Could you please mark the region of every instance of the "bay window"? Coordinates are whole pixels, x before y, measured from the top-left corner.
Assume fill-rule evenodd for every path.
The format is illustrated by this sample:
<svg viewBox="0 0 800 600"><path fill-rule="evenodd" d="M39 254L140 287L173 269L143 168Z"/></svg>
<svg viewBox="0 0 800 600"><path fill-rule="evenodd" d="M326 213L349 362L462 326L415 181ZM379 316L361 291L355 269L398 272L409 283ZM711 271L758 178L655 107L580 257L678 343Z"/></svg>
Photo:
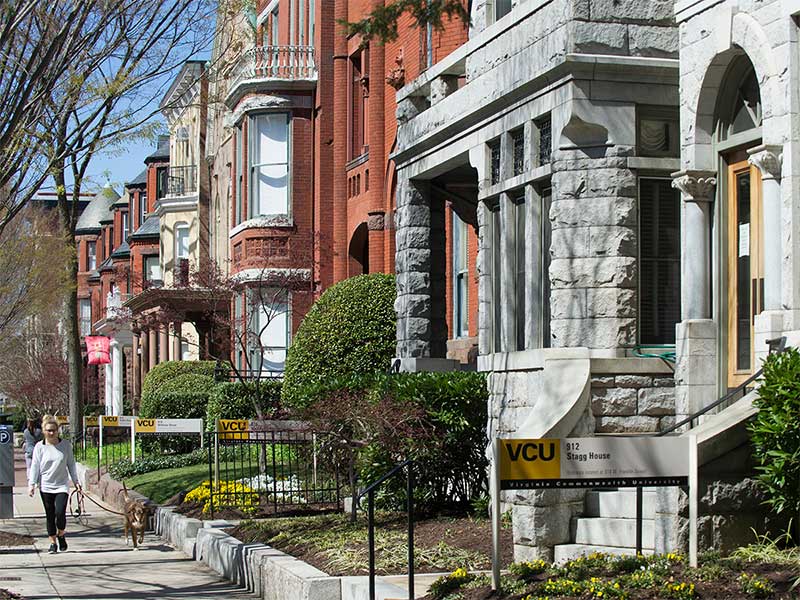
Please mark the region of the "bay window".
<svg viewBox="0 0 800 600"><path fill-rule="evenodd" d="M289 118L287 113L269 113L251 116L248 123L250 144L249 151L249 216L289 214L289 167L288 163L289 149Z"/></svg>
<svg viewBox="0 0 800 600"><path fill-rule="evenodd" d="M251 369L266 372L280 372L284 370L289 337L289 296L286 290L273 288L256 288L249 291L248 316L250 334L248 337Z"/></svg>

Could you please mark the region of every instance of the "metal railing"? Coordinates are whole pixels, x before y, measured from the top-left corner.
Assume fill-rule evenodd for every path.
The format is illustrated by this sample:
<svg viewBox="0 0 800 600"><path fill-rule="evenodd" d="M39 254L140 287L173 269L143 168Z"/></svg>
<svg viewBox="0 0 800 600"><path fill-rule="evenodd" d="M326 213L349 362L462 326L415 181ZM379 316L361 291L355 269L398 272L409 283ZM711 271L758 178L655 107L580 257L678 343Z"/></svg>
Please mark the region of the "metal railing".
<svg viewBox="0 0 800 600"><path fill-rule="evenodd" d="M167 187L168 191L168 195L177 196L182 196L198 192L197 181L197 165L187 165L185 166L170 166L168 172Z"/></svg>
<svg viewBox="0 0 800 600"><path fill-rule="evenodd" d="M239 369L238 371L233 369L215 369L214 376L217 382L253 381L279 379L284 378L284 370L277 370Z"/></svg>
<svg viewBox="0 0 800 600"><path fill-rule="evenodd" d="M241 54L236 65L232 87L236 86L241 81L249 79L274 79L293 80L298 79L317 80L317 72L314 55L314 46L283 45L281 46L263 46L250 49Z"/></svg>
<svg viewBox="0 0 800 600"><path fill-rule="evenodd" d="M266 514L273 516L310 508L321 510L329 509L339 511L342 505L340 478L338 472L330 472L318 467L316 434L308 428L289 428L288 423L285 430L265 426L265 430L229 431L206 432L208 444L209 510L213 519L215 511L224 508L236 508L250 514Z"/></svg>
<svg viewBox="0 0 800 600"><path fill-rule="evenodd" d="M414 585L414 534L413 530L414 510L414 502L413 498L414 486L413 472L412 470L413 460L409 459L397 465L387 473L364 489L355 499L356 505L360 507L360 501L366 495L368 499L368 541L369 563L369 600L375 600L376 596L375 583L375 533L374 510L375 490L404 468L407 468L407 493L408 537L408 574L409 600L414 600L415 596Z"/></svg>

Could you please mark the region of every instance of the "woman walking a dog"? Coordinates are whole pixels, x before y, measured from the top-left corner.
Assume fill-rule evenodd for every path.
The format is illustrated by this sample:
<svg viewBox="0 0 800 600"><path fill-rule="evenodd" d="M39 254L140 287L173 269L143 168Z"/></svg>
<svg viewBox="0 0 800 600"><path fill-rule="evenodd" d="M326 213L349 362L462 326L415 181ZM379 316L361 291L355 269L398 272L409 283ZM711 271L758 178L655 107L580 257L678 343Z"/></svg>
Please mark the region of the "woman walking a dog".
<svg viewBox="0 0 800 600"><path fill-rule="evenodd" d="M42 420L42 428L44 432L44 440L36 444L33 453L29 478L29 497L34 495L37 483L46 514L47 531L50 541L49 553L53 554L59 551L66 551L68 546L65 538L66 514L70 477L76 489L80 489L74 456L70 442L59 437L59 424L53 416L45 416Z"/></svg>

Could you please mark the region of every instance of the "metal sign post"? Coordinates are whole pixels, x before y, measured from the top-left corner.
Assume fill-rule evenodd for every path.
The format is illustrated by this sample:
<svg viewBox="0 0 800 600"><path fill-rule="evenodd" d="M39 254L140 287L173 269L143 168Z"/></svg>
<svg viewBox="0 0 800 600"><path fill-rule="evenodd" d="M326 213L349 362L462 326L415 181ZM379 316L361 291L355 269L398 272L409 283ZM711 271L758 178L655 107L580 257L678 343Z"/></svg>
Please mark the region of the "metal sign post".
<svg viewBox="0 0 800 600"><path fill-rule="evenodd" d="M15 482L13 446L13 428L10 426L0 426L0 519L13 518L13 489Z"/></svg>

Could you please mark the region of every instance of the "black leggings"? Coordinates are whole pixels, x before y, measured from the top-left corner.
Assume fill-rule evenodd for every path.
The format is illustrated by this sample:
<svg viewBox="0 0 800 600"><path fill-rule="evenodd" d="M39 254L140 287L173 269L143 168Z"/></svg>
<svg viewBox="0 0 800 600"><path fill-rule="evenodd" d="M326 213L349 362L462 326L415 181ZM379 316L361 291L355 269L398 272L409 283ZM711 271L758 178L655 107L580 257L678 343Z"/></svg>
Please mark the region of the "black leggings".
<svg viewBox="0 0 800 600"><path fill-rule="evenodd" d="M68 498L68 494L64 492L58 493L39 492L45 509L47 530L48 536L52 536L56 535L58 530L64 530L66 527L66 507Z"/></svg>

